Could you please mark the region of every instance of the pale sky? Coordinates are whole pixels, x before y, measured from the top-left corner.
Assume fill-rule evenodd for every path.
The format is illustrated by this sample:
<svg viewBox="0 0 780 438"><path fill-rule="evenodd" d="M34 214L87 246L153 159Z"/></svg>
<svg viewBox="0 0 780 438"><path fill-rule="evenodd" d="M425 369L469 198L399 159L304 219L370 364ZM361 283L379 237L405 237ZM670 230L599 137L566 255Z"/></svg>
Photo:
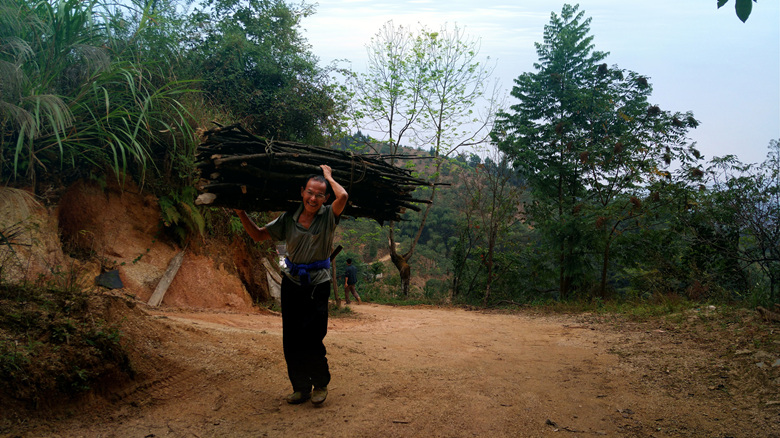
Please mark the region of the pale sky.
<svg viewBox="0 0 780 438"><path fill-rule="evenodd" d="M610 0L584 0L579 3L586 16L592 18L590 27L596 50L610 52L605 62L647 76L654 89L650 101L669 111L692 111L702 125L690 132L690 136L707 160L732 153L745 163L764 162L770 139L780 139L780 0L759 0L746 24L740 21L734 11L734 0L717 10L717 0L666 0L644 1ZM494 74L509 93L515 78L525 72L534 72L533 63L539 61L533 42L542 42L544 26L549 23L551 11L559 15L564 1L538 0L521 2L517 0L321 0L314 15L302 21L303 33L323 66L337 59L350 60L352 70L365 72L367 44L386 22L418 29L420 24L437 31L444 23L464 29L467 35L481 40L480 56L489 58L497 64ZM518 102L510 96L507 104Z"/></svg>

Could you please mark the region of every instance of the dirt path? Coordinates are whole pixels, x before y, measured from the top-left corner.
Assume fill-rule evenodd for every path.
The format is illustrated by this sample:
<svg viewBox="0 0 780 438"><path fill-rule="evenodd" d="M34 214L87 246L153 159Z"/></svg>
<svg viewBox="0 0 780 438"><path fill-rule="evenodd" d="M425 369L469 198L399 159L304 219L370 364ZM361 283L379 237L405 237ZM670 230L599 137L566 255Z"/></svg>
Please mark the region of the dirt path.
<svg viewBox="0 0 780 438"><path fill-rule="evenodd" d="M366 304L354 307L355 317L332 318L326 342L333 378L327 403L317 408L308 403L292 407L283 401L289 387L281 351L281 318L275 315L145 310L152 317L136 323L138 329L156 332L143 346L159 368L142 372L145 377L107 403L95 399L88 411L50 420L31 430L29 436L94 437L267 437L315 436L338 437L392 437L677 436L735 437L766 436L766 430L746 427L742 410L711 391L658 385L651 367L643 368L621 359L621 346L638 341L596 325L566 318L482 313L459 309L403 308Z"/></svg>

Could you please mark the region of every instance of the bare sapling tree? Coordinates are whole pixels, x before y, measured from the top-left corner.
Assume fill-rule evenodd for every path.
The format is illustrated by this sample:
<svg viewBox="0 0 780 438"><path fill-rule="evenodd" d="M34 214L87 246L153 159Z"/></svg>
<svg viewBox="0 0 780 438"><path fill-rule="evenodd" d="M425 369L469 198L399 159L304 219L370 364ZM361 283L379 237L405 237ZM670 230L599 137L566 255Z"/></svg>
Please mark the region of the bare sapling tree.
<svg viewBox="0 0 780 438"><path fill-rule="evenodd" d="M411 32L402 26L395 27L392 21L388 21L375 35L367 46L367 72L362 74L350 74L349 81L353 97L350 109L350 118L354 123L370 133L365 146L375 148L371 140L377 140L390 146L393 165L400 144L409 134L413 134L419 116L421 112L422 74L419 63L413 63L414 38Z"/></svg>
<svg viewBox="0 0 780 438"><path fill-rule="evenodd" d="M429 202L420 217L418 228L406 252L399 251L394 222L388 224L388 243L391 259L400 273L404 296L408 295L411 276L410 262L435 199L441 167L446 160L462 149L481 146L489 137L495 115L503 101L496 83L491 81L493 69L479 59L479 40L468 37L460 28L448 29L445 25L440 32L433 32L423 28L415 35L401 28L395 29L388 22L369 45L369 73L363 77L356 88L356 101L360 109L357 113L362 126L371 125L382 128L381 132L390 144L393 155L397 152L405 135L414 143L421 147L429 147L434 151L431 184L426 195Z"/></svg>

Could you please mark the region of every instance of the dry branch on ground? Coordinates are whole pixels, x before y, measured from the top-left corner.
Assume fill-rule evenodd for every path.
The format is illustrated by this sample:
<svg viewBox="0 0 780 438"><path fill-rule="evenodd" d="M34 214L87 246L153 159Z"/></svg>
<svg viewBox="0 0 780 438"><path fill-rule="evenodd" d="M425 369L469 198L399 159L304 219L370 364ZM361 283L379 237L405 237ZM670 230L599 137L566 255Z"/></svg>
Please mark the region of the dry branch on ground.
<svg viewBox="0 0 780 438"><path fill-rule="evenodd" d="M431 186L429 182L412 176L411 171L391 165L383 155L361 155L350 152L283 141L271 140L255 136L238 125L213 128L203 134L204 140L198 148L197 165L202 175L197 187L201 194L198 198L198 203L254 211L286 211L297 207L301 200L300 189L308 175L322 173L319 165L326 164L332 168L334 178L348 190L349 200L344 215L375 219L380 223L391 220L399 220L405 209L421 210L416 204L425 203L430 201L413 198L412 193L419 186Z"/></svg>

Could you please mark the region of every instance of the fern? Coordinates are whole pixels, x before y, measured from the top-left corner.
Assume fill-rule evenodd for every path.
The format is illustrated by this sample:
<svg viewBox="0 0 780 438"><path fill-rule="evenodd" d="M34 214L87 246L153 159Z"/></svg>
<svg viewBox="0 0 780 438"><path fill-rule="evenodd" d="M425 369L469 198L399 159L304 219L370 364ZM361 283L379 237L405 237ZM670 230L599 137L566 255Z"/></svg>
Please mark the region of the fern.
<svg viewBox="0 0 780 438"><path fill-rule="evenodd" d="M161 196L158 201L161 209L162 221L164 225L176 238L179 244L183 245L194 235L204 236L206 227L205 223L205 219L199 208L193 204L196 196L196 190L191 186L187 186L178 191L172 191L167 195Z"/></svg>

